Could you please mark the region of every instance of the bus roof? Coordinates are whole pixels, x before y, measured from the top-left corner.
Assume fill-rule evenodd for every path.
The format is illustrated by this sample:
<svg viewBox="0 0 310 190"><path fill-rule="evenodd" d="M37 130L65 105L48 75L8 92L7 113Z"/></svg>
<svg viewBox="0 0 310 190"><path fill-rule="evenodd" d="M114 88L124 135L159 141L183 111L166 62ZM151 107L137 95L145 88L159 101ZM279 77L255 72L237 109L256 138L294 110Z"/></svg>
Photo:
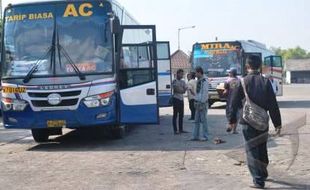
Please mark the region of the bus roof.
<svg viewBox="0 0 310 190"><path fill-rule="evenodd" d="M221 43L240 43L240 41L215 41L211 42L197 42L193 45L200 44L208 44Z"/></svg>
<svg viewBox="0 0 310 190"><path fill-rule="evenodd" d="M27 0L21 3L17 3L15 4L13 3L9 3L11 4L7 5L5 9L6 9L11 6L17 6L28 5L32 5L46 3L51 3L68 2L85 2L85 0L39 0L41 1L33 0ZM116 6L120 9L129 17L136 23L138 23L138 22L120 3L116 0L104 0L103 1L107 1L111 3L111 4ZM102 0L90 0L93 1L102 1Z"/></svg>
<svg viewBox="0 0 310 190"><path fill-rule="evenodd" d="M86 2L82 0L73 0L75 1L71 0L39 0L41 1L35 0L24 0L23 2L17 3L11 3L6 6L6 8L10 6L14 6L34 4L35 6L35 4L50 3L68 2ZM105 0L103 1L107 1L111 2L116 0ZM99 0L90 0L93 1L101 1Z"/></svg>

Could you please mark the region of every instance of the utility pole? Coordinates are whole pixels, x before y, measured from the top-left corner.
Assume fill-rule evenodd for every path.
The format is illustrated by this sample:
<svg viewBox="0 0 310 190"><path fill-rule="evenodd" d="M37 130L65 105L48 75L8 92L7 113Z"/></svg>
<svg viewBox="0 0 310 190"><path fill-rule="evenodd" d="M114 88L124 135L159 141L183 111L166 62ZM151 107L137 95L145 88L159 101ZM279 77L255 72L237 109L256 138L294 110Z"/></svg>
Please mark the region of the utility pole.
<svg viewBox="0 0 310 190"><path fill-rule="evenodd" d="M183 27L178 29L178 50L180 50L180 34L182 30L188 29L192 29L196 27L197 26L190 26L188 27Z"/></svg>

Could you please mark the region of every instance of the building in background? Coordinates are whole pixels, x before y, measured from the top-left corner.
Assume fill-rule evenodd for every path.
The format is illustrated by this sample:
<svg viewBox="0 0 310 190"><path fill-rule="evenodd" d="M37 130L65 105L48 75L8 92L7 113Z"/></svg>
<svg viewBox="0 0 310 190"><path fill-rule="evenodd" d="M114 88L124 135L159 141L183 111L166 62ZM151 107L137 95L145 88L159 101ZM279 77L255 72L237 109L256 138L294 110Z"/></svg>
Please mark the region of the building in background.
<svg viewBox="0 0 310 190"><path fill-rule="evenodd" d="M190 58L190 56L186 54L186 53L181 50L177 50L176 52L171 55L171 64L173 76L175 79L176 74L178 69L183 69L185 74L186 74L190 73L191 69Z"/></svg>
<svg viewBox="0 0 310 190"><path fill-rule="evenodd" d="M286 83L289 84L302 84L306 83L310 84L310 59L290 59L286 61L285 62L285 66Z"/></svg>

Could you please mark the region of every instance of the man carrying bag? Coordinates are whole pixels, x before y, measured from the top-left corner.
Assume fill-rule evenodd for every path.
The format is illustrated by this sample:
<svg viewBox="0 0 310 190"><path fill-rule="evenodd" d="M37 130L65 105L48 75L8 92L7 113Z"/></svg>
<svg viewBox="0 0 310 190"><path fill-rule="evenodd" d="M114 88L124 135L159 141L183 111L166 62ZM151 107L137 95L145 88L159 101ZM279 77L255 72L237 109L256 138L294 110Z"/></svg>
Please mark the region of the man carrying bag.
<svg viewBox="0 0 310 190"><path fill-rule="evenodd" d="M238 108L243 105L243 113L241 113L240 122L246 144L247 165L253 178L254 187L263 189L265 186L265 182L268 176L267 165L268 167L269 162L267 150L267 145L269 125L269 119L268 112L273 123L276 129L277 134L279 135L281 131L281 116L277 101L270 81L262 76L259 72L262 62L260 57L252 55L247 60L247 69L249 74L243 79L241 80L241 84L232 93L232 108L229 120L233 121L236 120Z"/></svg>

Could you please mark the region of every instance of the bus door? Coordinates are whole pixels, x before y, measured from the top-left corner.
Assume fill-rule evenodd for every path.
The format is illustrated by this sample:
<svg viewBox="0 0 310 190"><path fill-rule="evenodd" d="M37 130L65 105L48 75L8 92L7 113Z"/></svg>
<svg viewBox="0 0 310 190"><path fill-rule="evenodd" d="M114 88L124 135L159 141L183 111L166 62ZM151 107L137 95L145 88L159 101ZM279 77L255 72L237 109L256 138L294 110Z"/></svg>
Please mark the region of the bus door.
<svg viewBox="0 0 310 190"><path fill-rule="evenodd" d="M266 57L264 61L265 72L262 73L265 74L269 74L267 75L272 76L273 81L274 79L274 84L273 84L276 91L276 95L278 96L282 96L283 94L283 68L282 57L280 56L268 56L270 57Z"/></svg>
<svg viewBox="0 0 310 190"><path fill-rule="evenodd" d="M119 91L119 119L120 123L125 125L136 124L155 124L159 123L158 92L157 63L157 58L156 35L155 26L127 25L122 27L122 41L120 55L120 64L118 69Z"/></svg>
<svg viewBox="0 0 310 190"><path fill-rule="evenodd" d="M256 56L260 56L258 57L262 58L262 54L258 52L252 52L248 53L244 53L243 56L243 64L242 69L243 67L242 74L244 76L246 76L248 74L246 66L246 62L249 56L255 55Z"/></svg>
<svg viewBox="0 0 310 190"><path fill-rule="evenodd" d="M157 48L158 68L157 66L158 72L158 80L159 100L159 106L162 107L167 107L171 106L171 103L169 103L169 100L172 94L172 90L171 85L172 81L171 68L170 45L169 42L157 42Z"/></svg>

